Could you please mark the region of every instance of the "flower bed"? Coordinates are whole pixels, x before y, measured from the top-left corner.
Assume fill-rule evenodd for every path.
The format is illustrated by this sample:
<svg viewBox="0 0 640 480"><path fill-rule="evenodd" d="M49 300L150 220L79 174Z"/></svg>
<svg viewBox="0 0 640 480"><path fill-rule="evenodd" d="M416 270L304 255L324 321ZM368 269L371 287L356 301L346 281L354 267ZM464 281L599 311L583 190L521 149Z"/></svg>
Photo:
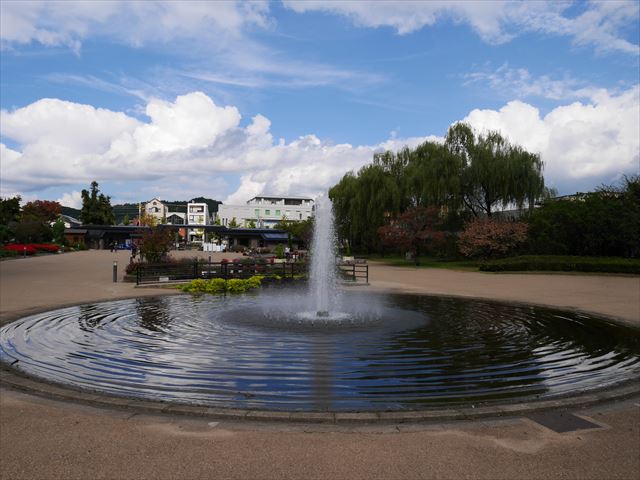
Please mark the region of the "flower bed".
<svg viewBox="0 0 640 480"><path fill-rule="evenodd" d="M26 246L30 246L35 248L36 250L41 251L52 253L57 253L60 249L59 245L53 244L29 244Z"/></svg>
<svg viewBox="0 0 640 480"><path fill-rule="evenodd" d="M37 249L31 245L19 244L13 244L9 245L4 245L3 250L14 251L20 254L33 255L37 253Z"/></svg>
<svg viewBox="0 0 640 480"><path fill-rule="evenodd" d="M23 254L32 255L40 252L57 253L60 249L59 245L51 244L9 244L11 245L6 245L0 248L6 251L13 251L19 254Z"/></svg>

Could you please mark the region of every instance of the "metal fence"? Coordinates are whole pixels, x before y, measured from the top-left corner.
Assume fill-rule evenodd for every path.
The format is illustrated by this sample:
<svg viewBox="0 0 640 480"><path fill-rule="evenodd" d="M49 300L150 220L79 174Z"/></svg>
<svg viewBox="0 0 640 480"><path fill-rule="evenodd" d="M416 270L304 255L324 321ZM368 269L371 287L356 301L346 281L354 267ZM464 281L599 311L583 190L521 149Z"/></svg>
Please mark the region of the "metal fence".
<svg viewBox="0 0 640 480"><path fill-rule="evenodd" d="M369 277L368 264L355 262L351 262L349 263L340 263L337 265L341 276L341 280L353 282L364 281L367 285L369 282Z"/></svg>
<svg viewBox="0 0 640 480"><path fill-rule="evenodd" d="M136 270L136 281L137 285L144 284L162 283L198 279L224 278L225 280L235 278L245 279L257 275L285 278L293 278L307 273L307 262L284 262L280 263L260 262L217 262L196 261L167 264L139 264ZM363 281L368 283L368 264L338 264L341 280L354 282Z"/></svg>

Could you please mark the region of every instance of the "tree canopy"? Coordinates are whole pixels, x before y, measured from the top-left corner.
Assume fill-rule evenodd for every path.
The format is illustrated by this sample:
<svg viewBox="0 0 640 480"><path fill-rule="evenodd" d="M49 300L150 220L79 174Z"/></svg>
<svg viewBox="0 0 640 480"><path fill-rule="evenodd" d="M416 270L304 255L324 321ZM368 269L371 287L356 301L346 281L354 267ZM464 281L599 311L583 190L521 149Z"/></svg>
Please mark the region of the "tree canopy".
<svg viewBox="0 0 640 480"><path fill-rule="evenodd" d="M441 226L441 221L437 209L433 207L411 207L404 212L397 218L390 220L385 226L378 228L378 234L382 240L383 244L401 249L411 253L417 266L419 263L419 257L421 253L444 243L445 233L440 230Z"/></svg>
<svg viewBox="0 0 640 480"><path fill-rule="evenodd" d="M99 192L99 187L97 181L92 181L89 191L84 189L81 192L82 206L80 218L84 224L103 225L114 225L115 219L110 201L110 197Z"/></svg>
<svg viewBox="0 0 640 480"><path fill-rule="evenodd" d="M20 205L21 197L19 196L8 198L0 198L0 225L8 225L9 223L17 221L20 215L21 210Z"/></svg>
<svg viewBox="0 0 640 480"><path fill-rule="evenodd" d="M372 163L361 168L357 173L349 172L328 192L333 202L338 234L344 243L357 250L369 252L383 247L377 231L409 209L434 207L439 213L447 230L461 226L462 220L467 217L491 216L497 209L512 205L519 208L532 208L545 192L540 156L511 143L497 132L477 134L466 123L451 126L443 143L428 141L412 149L407 147L395 153L388 151L374 154Z"/></svg>
<svg viewBox="0 0 640 480"><path fill-rule="evenodd" d="M24 205L22 209L22 218L26 220L48 222L53 222L58 218L62 211L61 206L57 201L36 200L35 201L29 202Z"/></svg>

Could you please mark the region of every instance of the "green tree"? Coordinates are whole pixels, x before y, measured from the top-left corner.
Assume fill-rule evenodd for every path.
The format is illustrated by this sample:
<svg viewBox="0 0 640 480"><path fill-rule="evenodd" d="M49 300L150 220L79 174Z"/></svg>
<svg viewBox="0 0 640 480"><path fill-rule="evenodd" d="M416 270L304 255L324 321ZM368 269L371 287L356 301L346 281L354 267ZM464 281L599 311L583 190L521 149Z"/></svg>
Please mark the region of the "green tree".
<svg viewBox="0 0 640 480"><path fill-rule="evenodd" d="M640 177L634 176L623 180L622 184L617 186L603 186L596 191L565 198L546 200L542 206L534 211L529 218L530 232L529 236L530 248L533 253L572 255L637 257L640 253Z"/></svg>
<svg viewBox="0 0 640 480"><path fill-rule="evenodd" d="M9 223L17 221L20 215L21 210L20 205L21 198L19 195L14 197L8 198L0 198L0 225L9 225Z"/></svg>
<svg viewBox="0 0 640 480"><path fill-rule="evenodd" d="M337 233L343 244L355 250L368 252L379 250L385 245L377 233L379 228L409 209L420 207L435 207L447 230L458 230L467 216L491 216L497 208L514 205L521 209L526 205L531 209L536 201L543 197L545 193L540 157L510 143L495 131L484 135L476 135L468 125L461 123L450 127L444 143L426 142L413 149L405 147L396 153L387 151L374 154L373 163L360 169L357 173L349 172L328 192L333 202Z"/></svg>
<svg viewBox="0 0 640 480"><path fill-rule="evenodd" d="M228 228L236 228L238 227L238 223L237 222L236 217L233 217L230 221L228 226L230 227Z"/></svg>
<svg viewBox="0 0 640 480"><path fill-rule="evenodd" d="M12 225L12 229L14 233L16 241L20 243L37 243L52 241L52 230L49 225L40 221L24 220Z"/></svg>
<svg viewBox="0 0 640 480"><path fill-rule="evenodd" d="M287 220L284 216L274 227L276 229L283 230L288 233L288 245L291 250L294 238L306 245L309 245L312 236L313 224L313 218L300 221Z"/></svg>
<svg viewBox="0 0 640 480"><path fill-rule="evenodd" d="M114 225L115 219L110 201L110 197L99 192L98 183L93 180L89 191L83 189L81 193L82 201L82 207L80 217L83 223L97 225Z"/></svg>
<svg viewBox="0 0 640 480"><path fill-rule="evenodd" d="M538 154L528 152L519 146L513 145L498 132L476 135L468 124L459 123L449 128L445 143L450 152L461 160L461 198L465 206L475 217L484 214L490 217L499 206L504 207L513 204L521 209L525 203L531 210L536 200L541 198L544 192L544 182L542 174L543 164Z"/></svg>
<svg viewBox="0 0 640 480"><path fill-rule="evenodd" d="M4 244L10 242L11 240L14 236L14 232L9 226L0 224L0 244Z"/></svg>
<svg viewBox="0 0 640 480"><path fill-rule="evenodd" d="M64 235L65 227L64 221L60 218L58 218L55 223L52 227L52 234L54 242L58 243L58 244L62 245L66 244Z"/></svg>
<svg viewBox="0 0 640 480"><path fill-rule="evenodd" d="M130 223L130 219L128 214L124 214L126 215L123 218L123 222L122 220L123 225L124 225L128 226Z"/></svg>

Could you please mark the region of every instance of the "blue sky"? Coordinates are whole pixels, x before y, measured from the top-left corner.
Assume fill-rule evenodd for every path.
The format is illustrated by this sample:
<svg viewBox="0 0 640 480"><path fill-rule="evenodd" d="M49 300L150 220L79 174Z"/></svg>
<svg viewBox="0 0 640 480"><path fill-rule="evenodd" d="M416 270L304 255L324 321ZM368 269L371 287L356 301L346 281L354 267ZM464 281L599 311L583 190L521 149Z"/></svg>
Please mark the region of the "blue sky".
<svg viewBox="0 0 640 480"><path fill-rule="evenodd" d="M184 199L202 195L230 202L242 202L259 193L316 195L330 187L348 170L356 170L370 161L374 152L441 138L453 122L467 121L478 130L500 130L505 136L542 156L547 183L563 193L587 190L639 171L639 2L266 2L1 2L0 123L1 194L61 201L70 206L79 205L79 191L95 179L114 201L143 201L151 198Z"/></svg>

